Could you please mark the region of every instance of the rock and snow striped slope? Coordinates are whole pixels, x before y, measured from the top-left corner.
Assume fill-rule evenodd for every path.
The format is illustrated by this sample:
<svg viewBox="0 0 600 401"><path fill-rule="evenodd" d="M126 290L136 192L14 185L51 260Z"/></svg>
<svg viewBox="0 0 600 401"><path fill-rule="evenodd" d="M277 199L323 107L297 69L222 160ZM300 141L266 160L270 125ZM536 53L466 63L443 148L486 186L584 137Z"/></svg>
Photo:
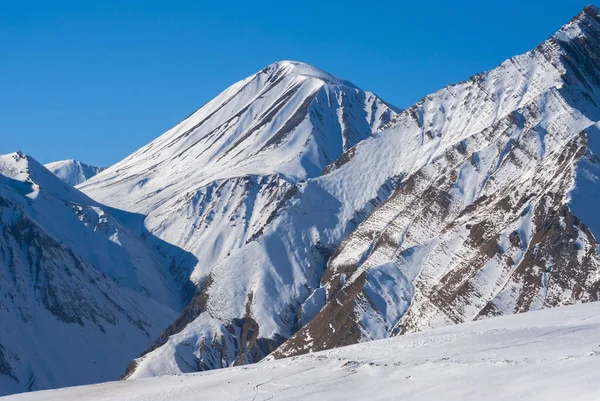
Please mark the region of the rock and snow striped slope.
<svg viewBox="0 0 600 401"><path fill-rule="evenodd" d="M236 400L304 400L311 399L336 400L455 400L492 401L521 399L547 401L579 400L586 401L600 399L600 385L597 379L597 368L600 363L600 303L591 303L463 324L286 359L262 362L254 365L200 373L107 383L97 385L31 393L7 397L6 401L73 401L78 400L99 401Z"/></svg>
<svg viewBox="0 0 600 401"><path fill-rule="evenodd" d="M596 203L600 190L597 184L600 107L600 10L590 6L546 41L524 55L511 58L497 68L432 94L399 115L385 131L357 146L351 161L315 182L342 201L338 214L342 228L357 205L374 196L386 177L401 177L399 188L348 236L333 237L344 240L329 260L320 284L321 312L275 352L279 356L292 355L456 323L599 299L600 262Z"/></svg>

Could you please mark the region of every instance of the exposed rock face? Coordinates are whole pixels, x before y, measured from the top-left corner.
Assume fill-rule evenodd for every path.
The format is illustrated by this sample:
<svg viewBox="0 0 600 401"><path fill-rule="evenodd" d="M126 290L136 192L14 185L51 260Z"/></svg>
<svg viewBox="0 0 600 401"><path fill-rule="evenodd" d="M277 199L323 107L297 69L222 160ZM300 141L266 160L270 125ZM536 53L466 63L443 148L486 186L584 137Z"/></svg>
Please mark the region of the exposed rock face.
<svg viewBox="0 0 600 401"><path fill-rule="evenodd" d="M583 186L589 195L597 192L595 171L598 161L587 139L600 133L596 124L600 117L600 18L596 7L588 7L554 36L529 53L509 60L496 69L427 97L400 115L381 136L395 134L401 144L428 155L402 172L406 177L398 190L341 243L328 263L320 285L327 290L327 303L320 313L274 353L275 357L288 356L455 323L561 305L598 300L600 280L600 257L594 233L571 211L571 203L585 212L586 202L575 189ZM384 162L402 164L402 151Z"/></svg>

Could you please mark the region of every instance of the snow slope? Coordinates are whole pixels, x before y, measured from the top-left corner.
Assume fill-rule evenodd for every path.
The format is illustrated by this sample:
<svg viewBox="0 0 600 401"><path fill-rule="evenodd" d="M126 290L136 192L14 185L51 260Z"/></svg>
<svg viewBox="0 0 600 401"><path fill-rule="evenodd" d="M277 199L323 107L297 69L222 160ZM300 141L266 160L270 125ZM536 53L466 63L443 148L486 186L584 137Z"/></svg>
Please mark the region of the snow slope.
<svg viewBox="0 0 600 401"><path fill-rule="evenodd" d="M474 322L296 357L246 366L200 373L107 383L96 385L30 393L3 398L9 401L71 401L84 399L89 401L196 400L296 400L315 399L338 400L474 400L512 400L521 399L546 401L581 400L589 401L600 399L600 384L597 379L597 368L600 363L600 303L592 303Z"/></svg>
<svg viewBox="0 0 600 401"><path fill-rule="evenodd" d="M372 93L362 91L350 83L303 63L282 61L273 64L253 75L233 85L176 126L149 144L81 186L81 190L108 205L121 207L125 210L147 214L167 205L183 195L192 194L215 182L237 177L278 175L293 182L320 175L324 168L361 140L368 137L390 121L396 114L393 108L385 104Z"/></svg>
<svg viewBox="0 0 600 401"><path fill-rule="evenodd" d="M386 124L396 115L395 111L371 93L361 91L352 84L308 65L290 61L280 61L233 85L169 131L125 159L80 186L81 190L101 203L146 216L145 224L148 230L166 241L192 252L200 262L194 273L194 282L200 283L218 262L258 233L298 181L320 175L325 167L338 158L342 153Z"/></svg>
<svg viewBox="0 0 600 401"><path fill-rule="evenodd" d="M98 382L117 378L129 360L145 349L176 316L181 307L178 288L168 273L168 262L158 256L133 232L113 217L112 212L58 178L31 157L18 152L0 157L0 395L24 391Z"/></svg>
<svg viewBox="0 0 600 401"><path fill-rule="evenodd" d="M88 165L76 160L69 159L67 160L57 161L43 165L54 174L70 185L75 186L94 176L104 170L106 168Z"/></svg>

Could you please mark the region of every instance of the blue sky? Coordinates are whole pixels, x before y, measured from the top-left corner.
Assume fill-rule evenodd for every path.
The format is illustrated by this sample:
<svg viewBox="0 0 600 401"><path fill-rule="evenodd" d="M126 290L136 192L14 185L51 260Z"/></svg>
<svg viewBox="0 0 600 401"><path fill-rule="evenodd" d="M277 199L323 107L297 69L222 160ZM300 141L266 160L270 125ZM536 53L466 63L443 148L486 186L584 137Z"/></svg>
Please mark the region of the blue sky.
<svg viewBox="0 0 600 401"><path fill-rule="evenodd" d="M0 1L0 154L21 150L43 162L71 158L98 165L111 165L158 136L233 83L277 60L288 59L307 62L350 81L400 107L410 106L423 96L447 85L496 66L505 59L533 48L557 30L590 2L574 0L436 1L335 1L176 1L135 0L41 1Z"/></svg>

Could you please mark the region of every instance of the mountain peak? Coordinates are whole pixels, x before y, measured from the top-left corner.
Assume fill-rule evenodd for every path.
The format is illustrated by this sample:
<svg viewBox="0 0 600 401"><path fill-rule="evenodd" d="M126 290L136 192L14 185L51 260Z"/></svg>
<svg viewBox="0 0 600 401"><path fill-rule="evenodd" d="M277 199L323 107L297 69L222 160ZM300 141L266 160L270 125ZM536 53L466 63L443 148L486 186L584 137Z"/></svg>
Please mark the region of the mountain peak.
<svg viewBox="0 0 600 401"><path fill-rule="evenodd" d="M588 5L567 23L563 26L552 36L551 40L557 40L563 42L569 42L575 39L586 38L591 38L597 41L600 36L600 9L593 5Z"/></svg>
<svg viewBox="0 0 600 401"><path fill-rule="evenodd" d="M251 175L270 176L281 173L289 182L321 175L323 169L336 160L342 153L379 130L395 117L396 109L388 105L372 93L361 91L351 83L305 63L285 60L273 63L251 76L231 86L175 127L145 147L79 188L110 204L111 198L119 200L119 206L129 211L154 210L156 203L166 202L195 188L202 188L219 180ZM132 202L124 206L123 191L129 194ZM106 181L112 181L115 191L106 191ZM144 202L139 202L137 197L141 191L146 193ZM117 189L117 181L128 189ZM140 209L143 203L149 209ZM96 193L94 188L101 189L101 193Z"/></svg>
<svg viewBox="0 0 600 401"><path fill-rule="evenodd" d="M99 167L86 164L78 160L70 159L53 162L46 164L45 167L58 177L67 183L73 186L80 184L90 178L101 172L106 168L102 167Z"/></svg>
<svg viewBox="0 0 600 401"><path fill-rule="evenodd" d="M325 71L306 63L289 60L281 60L273 63L268 66L259 73L282 75L292 75L300 77L311 78L320 80L328 84L347 86L353 88L357 88L355 85L348 81L335 76Z"/></svg>
<svg viewBox="0 0 600 401"><path fill-rule="evenodd" d="M19 151L14 152L2 155L0 155L0 174L12 179L22 178L28 171L30 162L33 161L35 162L31 157L19 150Z"/></svg>

